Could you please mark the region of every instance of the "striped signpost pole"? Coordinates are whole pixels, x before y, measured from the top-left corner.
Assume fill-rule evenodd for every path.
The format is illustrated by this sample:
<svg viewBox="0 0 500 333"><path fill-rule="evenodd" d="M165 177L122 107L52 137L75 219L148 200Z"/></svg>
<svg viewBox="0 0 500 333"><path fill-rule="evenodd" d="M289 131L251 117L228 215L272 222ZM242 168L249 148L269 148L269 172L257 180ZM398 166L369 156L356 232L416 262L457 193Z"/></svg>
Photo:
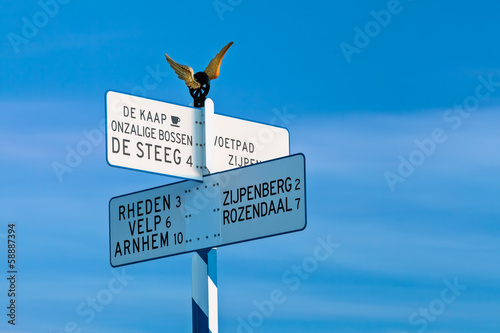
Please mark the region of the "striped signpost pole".
<svg viewBox="0 0 500 333"><path fill-rule="evenodd" d="M217 251L214 247L210 249L205 249L195 252L192 257L192 319L193 333L218 333L218 304L217 269ZM214 140L214 104L211 99L207 99L202 112L204 145L204 164L205 166L204 175L210 174L215 168Z"/></svg>
<svg viewBox="0 0 500 333"><path fill-rule="evenodd" d="M193 333L214 333L218 332L218 310L217 277L217 250L213 248L197 251L192 257L192 309Z"/></svg>

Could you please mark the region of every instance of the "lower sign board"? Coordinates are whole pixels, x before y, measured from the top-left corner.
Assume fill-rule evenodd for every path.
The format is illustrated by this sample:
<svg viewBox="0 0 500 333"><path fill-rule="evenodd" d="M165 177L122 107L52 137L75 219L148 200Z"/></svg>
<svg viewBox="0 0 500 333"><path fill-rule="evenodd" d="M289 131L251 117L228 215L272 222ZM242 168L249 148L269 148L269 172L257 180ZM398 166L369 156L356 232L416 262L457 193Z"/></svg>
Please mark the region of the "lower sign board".
<svg viewBox="0 0 500 333"><path fill-rule="evenodd" d="M109 203L110 239L110 259L113 267L215 247L303 230L306 226L305 157L302 153L232 170L204 176L203 183L195 181L184 181L112 198Z"/></svg>

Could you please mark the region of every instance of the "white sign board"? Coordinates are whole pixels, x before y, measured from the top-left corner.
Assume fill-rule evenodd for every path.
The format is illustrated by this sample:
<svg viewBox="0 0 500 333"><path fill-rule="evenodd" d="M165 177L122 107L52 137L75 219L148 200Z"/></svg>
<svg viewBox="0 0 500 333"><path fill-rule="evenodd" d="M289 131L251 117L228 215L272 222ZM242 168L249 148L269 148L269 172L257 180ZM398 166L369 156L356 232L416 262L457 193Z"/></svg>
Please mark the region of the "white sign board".
<svg viewBox="0 0 500 333"><path fill-rule="evenodd" d="M192 179L199 180L203 179L203 146L201 110L120 93L109 90L106 95L107 151L107 158L109 165Z"/></svg>
<svg viewBox="0 0 500 333"><path fill-rule="evenodd" d="M215 247L302 230L306 227L305 159L302 153L262 163L205 176L202 183L194 181L185 181L112 198L109 204L110 236L110 258L113 267L199 250L205 248Z"/></svg>
<svg viewBox="0 0 500 333"><path fill-rule="evenodd" d="M289 134L288 130L284 128L217 114L215 114L214 125L214 134L215 172L219 172L265 161L289 155Z"/></svg>

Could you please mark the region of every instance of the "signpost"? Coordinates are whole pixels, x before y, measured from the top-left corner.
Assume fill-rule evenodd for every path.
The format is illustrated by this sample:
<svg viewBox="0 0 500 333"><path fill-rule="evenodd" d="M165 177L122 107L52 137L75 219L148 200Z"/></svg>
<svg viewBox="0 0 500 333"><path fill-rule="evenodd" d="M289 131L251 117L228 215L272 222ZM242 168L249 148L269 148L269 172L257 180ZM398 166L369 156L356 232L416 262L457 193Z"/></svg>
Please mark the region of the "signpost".
<svg viewBox="0 0 500 333"><path fill-rule="evenodd" d="M302 153L258 164L205 176L202 183L194 181L184 181L113 198L109 202L110 238L110 251L111 265L115 267L138 262L267 237L304 229L306 225L305 164Z"/></svg>
<svg viewBox="0 0 500 333"><path fill-rule="evenodd" d="M231 117L215 114L213 100L205 99L209 85L191 90L193 98L202 97L203 101L197 103L201 108L187 107L110 91L106 92L107 160L111 166L133 169L184 178L188 180L112 198L109 203L110 251L110 263L114 267L195 251L192 257L192 290L193 333L218 333L217 286L217 247L302 230L306 227L305 161L303 154L289 155L289 132L283 128ZM174 70L186 68L173 66ZM219 53L215 59L220 63Z"/></svg>

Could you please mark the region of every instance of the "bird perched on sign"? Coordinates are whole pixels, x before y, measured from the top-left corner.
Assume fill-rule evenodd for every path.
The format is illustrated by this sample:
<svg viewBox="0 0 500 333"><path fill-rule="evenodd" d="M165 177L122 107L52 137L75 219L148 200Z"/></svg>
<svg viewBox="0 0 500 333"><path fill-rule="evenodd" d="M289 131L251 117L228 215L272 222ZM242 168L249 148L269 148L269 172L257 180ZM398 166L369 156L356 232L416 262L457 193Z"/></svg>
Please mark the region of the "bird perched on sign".
<svg viewBox="0 0 500 333"><path fill-rule="evenodd" d="M204 71L195 73L193 69L189 66L180 64L176 62L166 54L165 55L167 61L180 79L184 80L190 91L191 96L194 98L195 106L202 106L210 88L210 80L216 79L219 75L221 62L225 54L233 42L231 42L224 46L210 62Z"/></svg>

